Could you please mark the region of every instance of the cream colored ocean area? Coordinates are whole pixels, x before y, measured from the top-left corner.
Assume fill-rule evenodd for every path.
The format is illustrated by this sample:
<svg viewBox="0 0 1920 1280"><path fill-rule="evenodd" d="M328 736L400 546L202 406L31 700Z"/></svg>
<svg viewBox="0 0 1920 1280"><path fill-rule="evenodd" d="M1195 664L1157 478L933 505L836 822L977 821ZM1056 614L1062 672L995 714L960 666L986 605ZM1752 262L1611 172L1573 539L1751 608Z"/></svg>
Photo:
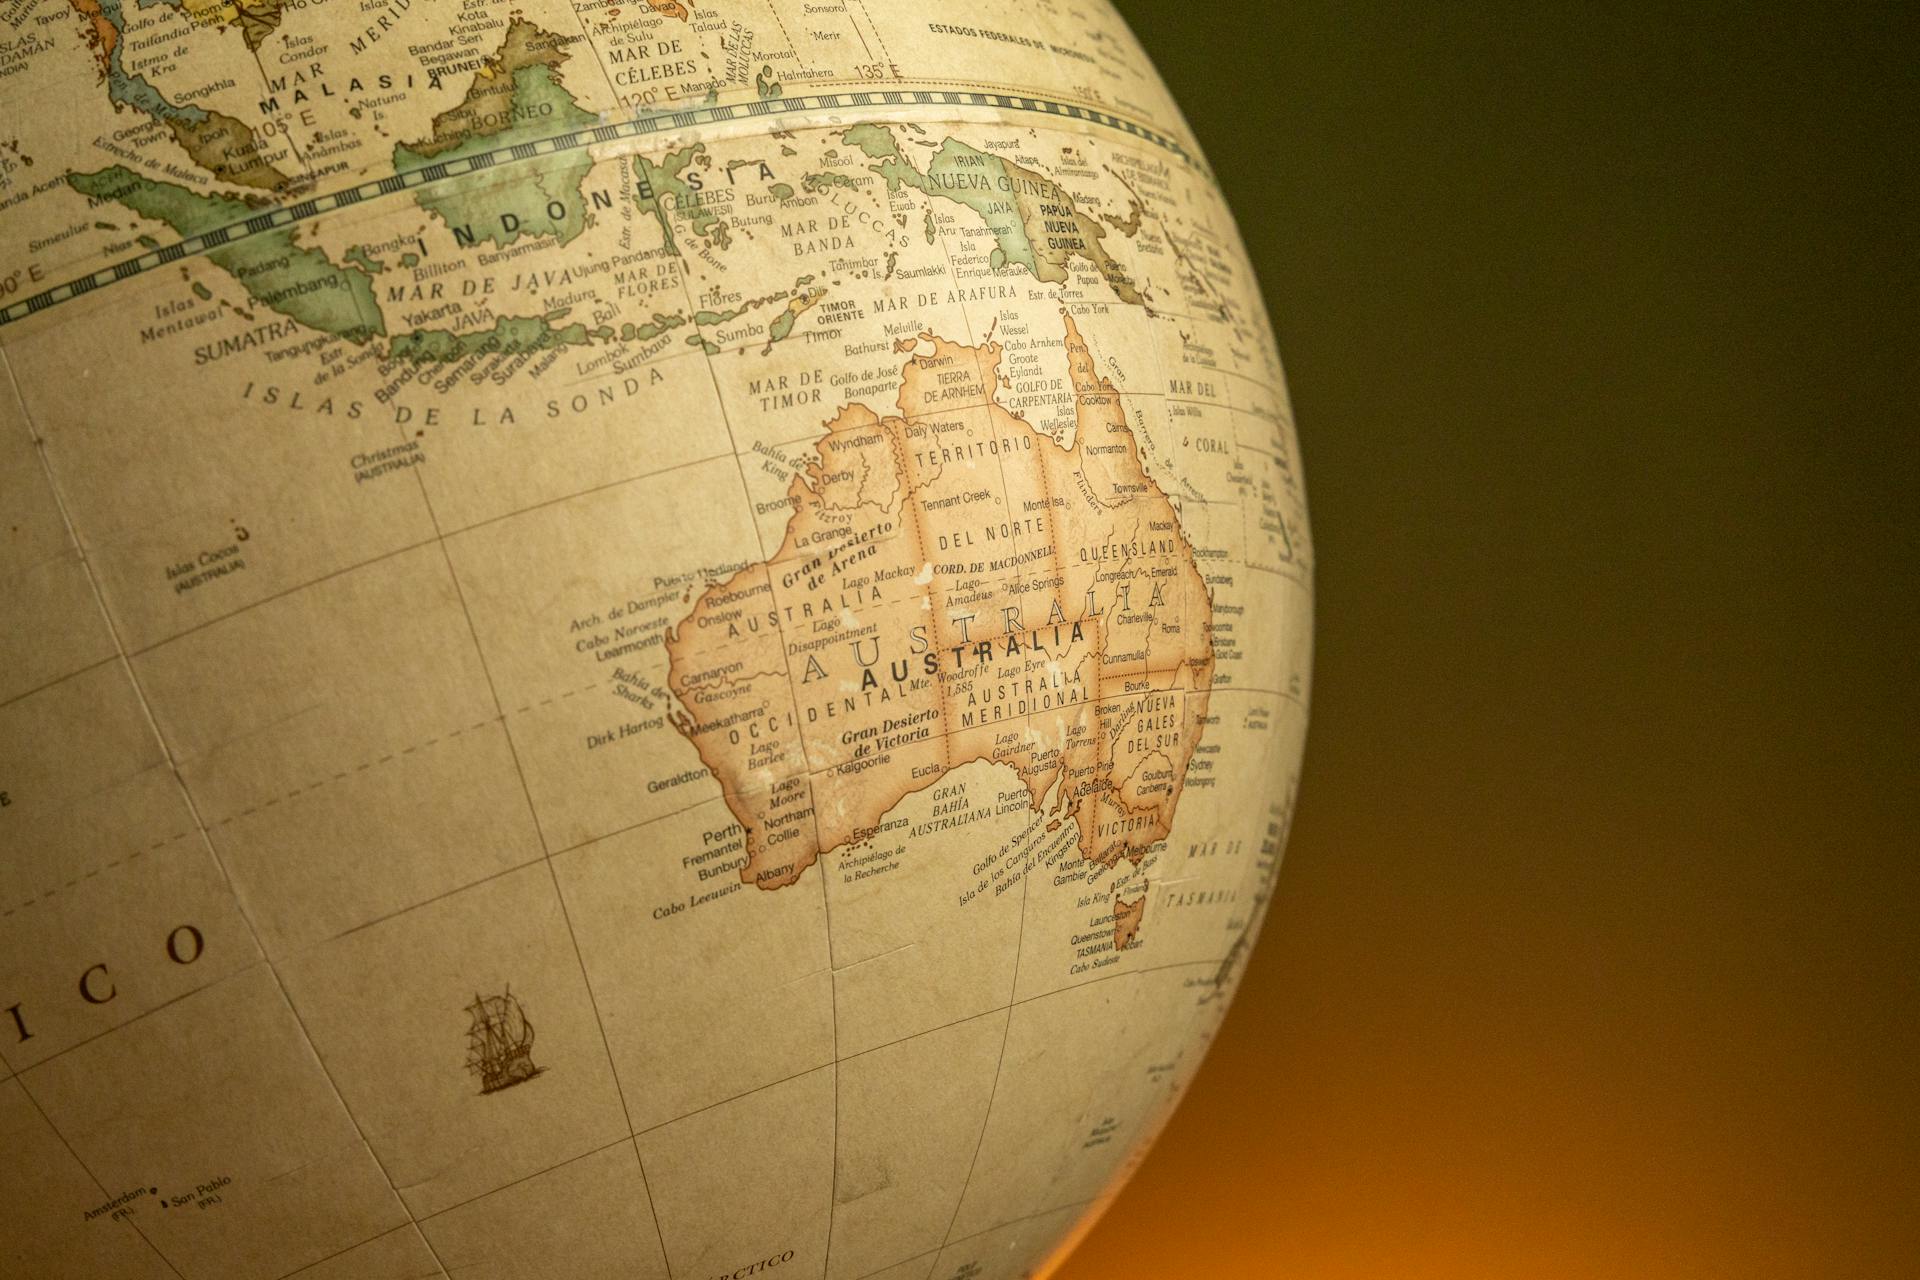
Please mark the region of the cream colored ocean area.
<svg viewBox="0 0 1920 1280"><path fill-rule="evenodd" d="M0 26L0 1274L49 1280L537 1278L1007 1280L1039 1272L1110 1200L1194 1075L1258 934L1290 821L1309 698L1312 553L1285 377L1230 213L1144 52L1105 3L800 1L8 0Z"/></svg>

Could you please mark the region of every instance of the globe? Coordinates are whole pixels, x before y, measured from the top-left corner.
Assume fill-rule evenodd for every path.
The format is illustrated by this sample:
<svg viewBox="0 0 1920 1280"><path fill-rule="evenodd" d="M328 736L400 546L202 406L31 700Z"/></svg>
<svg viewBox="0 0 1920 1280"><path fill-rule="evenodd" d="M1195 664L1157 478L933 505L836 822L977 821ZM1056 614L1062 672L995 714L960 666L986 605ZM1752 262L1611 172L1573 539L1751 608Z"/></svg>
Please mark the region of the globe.
<svg viewBox="0 0 1920 1280"><path fill-rule="evenodd" d="M19 0L0 55L0 1265L10 1278L998 1280L1044 1271L1109 1203L1193 1078L1260 933L1290 819L1308 704L1312 554L1286 382L1252 271L1215 177L1132 33L1095 0L459 0Z"/></svg>

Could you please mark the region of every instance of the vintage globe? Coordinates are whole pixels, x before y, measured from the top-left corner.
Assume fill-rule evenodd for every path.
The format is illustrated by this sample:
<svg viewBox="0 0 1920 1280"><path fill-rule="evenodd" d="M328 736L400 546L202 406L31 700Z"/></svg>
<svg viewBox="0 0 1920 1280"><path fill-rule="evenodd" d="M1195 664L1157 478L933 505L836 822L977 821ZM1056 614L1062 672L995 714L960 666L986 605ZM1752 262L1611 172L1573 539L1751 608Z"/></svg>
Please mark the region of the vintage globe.
<svg viewBox="0 0 1920 1280"><path fill-rule="evenodd" d="M550 1278L995 1280L1043 1270L1112 1197L1193 1077L1258 934L1287 830L1306 720L1312 558L1284 377L1253 275L1216 181L1139 45L1110 7L1090 0L594 0L16 0L0 35L0 1273L36 1280Z"/></svg>

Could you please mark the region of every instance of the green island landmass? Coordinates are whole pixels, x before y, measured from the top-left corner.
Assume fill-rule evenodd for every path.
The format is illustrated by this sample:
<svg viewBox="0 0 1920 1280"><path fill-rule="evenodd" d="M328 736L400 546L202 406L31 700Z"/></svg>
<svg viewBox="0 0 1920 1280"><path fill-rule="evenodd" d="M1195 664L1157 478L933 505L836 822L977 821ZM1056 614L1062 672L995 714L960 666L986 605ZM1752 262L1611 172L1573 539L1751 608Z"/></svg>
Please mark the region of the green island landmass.
<svg viewBox="0 0 1920 1280"><path fill-rule="evenodd" d="M687 317L681 313L664 313L656 312L652 321L641 325L626 322L622 324L619 337L624 341L648 341L673 328L687 324Z"/></svg>
<svg viewBox="0 0 1920 1280"><path fill-rule="evenodd" d="M823 287L813 287L797 293L788 299L786 306L768 327L768 340L763 352L769 351L774 344L786 338L791 333L799 316L822 300L828 291ZM802 284L810 281L812 277L802 277Z"/></svg>
<svg viewBox="0 0 1920 1280"><path fill-rule="evenodd" d="M803 175L802 189L812 195L829 187L854 188L858 186L856 180L845 174L823 172Z"/></svg>
<svg viewBox="0 0 1920 1280"><path fill-rule="evenodd" d="M370 255L365 246L355 245L344 251L342 257L348 262L372 274L382 274L387 270L386 263Z"/></svg>
<svg viewBox="0 0 1920 1280"><path fill-rule="evenodd" d="M775 302L784 302L784 306L766 328L767 340L761 354L771 351L772 346L790 335L799 317L825 297L827 290L823 287L812 287L815 277L809 274L797 277L793 289L749 299L734 307L724 310L700 310L692 316L693 323L702 328L711 328L736 320L747 313ZM686 337L686 344L700 349L709 355L721 354L725 349L701 332L696 332Z"/></svg>
<svg viewBox="0 0 1920 1280"><path fill-rule="evenodd" d="M858 148L872 159L879 160L900 157L900 152L892 132L884 126L863 123L852 126L843 133L842 141Z"/></svg>
<svg viewBox="0 0 1920 1280"><path fill-rule="evenodd" d="M254 232L207 251L206 257L236 281L253 300L308 327L361 345L383 336L392 357L418 362L450 362L474 355L511 355L604 341L649 341L677 327L721 325L752 309L785 299L788 307L770 326L769 346L791 332L795 318L825 295L821 288L798 294L772 293L727 311L701 311L690 319L682 313L656 313L650 322L591 328L579 322L563 323L564 311L529 317L500 317L490 329L461 333L443 329L425 329L389 336L374 293L372 276L385 267L358 245L343 253L350 265L340 266L318 249L297 244L293 228ZM244 201L197 193L114 166L94 173L68 175L68 185L89 198L116 203L143 217L165 222L185 238L245 221L256 210ZM722 349L697 332L687 340L715 355ZM418 256L410 252L399 259L402 267L418 263ZM212 295L197 281L193 292L204 299ZM812 276L798 280L796 290L811 284Z"/></svg>
<svg viewBox="0 0 1920 1280"><path fill-rule="evenodd" d="M521 354L574 345L587 345L596 339L606 340L615 335L608 327L590 330L581 322L559 325L564 313L558 312L536 317L501 317L492 329L457 334L446 330L419 330L393 338L388 346L393 357L421 362L446 362L477 354Z"/></svg>
<svg viewBox="0 0 1920 1280"><path fill-rule="evenodd" d="M1141 226L1144 210L1142 205L1138 199L1132 199L1129 215L1124 219L1112 214L1102 214L1102 220L1120 234L1129 238L1136 236Z"/></svg>
<svg viewBox="0 0 1920 1280"><path fill-rule="evenodd" d="M197 165L221 181L284 194L295 182L264 158L265 146L248 125L235 118L201 106L175 104L141 74L129 70L123 59L126 25L122 0L68 0L85 24L85 35L115 111L130 107L165 125L177 143ZM196 18L205 0L172 0ZM277 22L279 5L277 1L254 8L272 8Z"/></svg>
<svg viewBox="0 0 1920 1280"><path fill-rule="evenodd" d="M561 77L560 66L568 59L567 40L517 16L511 22L498 52L475 75L462 101L434 118L431 136L419 142L396 145L392 156L396 172L407 173L437 162L452 161L596 124L599 117L580 107ZM563 245L585 230L588 203L582 186L594 162L587 148L572 148L538 160L539 171L523 170L517 180L505 181L492 167L435 182L415 194L420 207L445 222L464 246L488 239L503 248L522 236L550 236Z"/></svg>
<svg viewBox="0 0 1920 1280"><path fill-rule="evenodd" d="M1107 232L1098 219L1080 211L1070 194L1044 175L995 154L985 153L949 136L921 171L902 153L890 129L866 123L845 130L842 140L879 162L870 167L886 181L891 192L908 186L929 196L957 202L976 213L992 232L997 246L989 262L996 268L1011 263L1047 283L1066 283L1068 261L1077 256L1095 268L1118 297L1131 304L1144 301L1122 268L1107 253L1102 242Z"/></svg>
<svg viewBox="0 0 1920 1280"><path fill-rule="evenodd" d="M789 290L758 297L730 309L655 314L651 322L594 327L564 320L565 312L497 318L489 329L466 332L435 328L390 335L374 289L374 277L388 272L390 264L363 245L348 246L337 263L323 249L299 243L296 227L243 232L239 226L259 212L259 199L204 194L115 165L97 172L68 174L68 185L81 194L166 224L186 238L229 227L239 234L204 254L254 301L307 327L362 345L380 337L394 359L444 363L478 355L509 355L604 341L650 341L675 328L692 326L686 341L712 355L725 350L705 332L763 306L781 304L764 328L767 350L793 333L800 318L828 293L804 275ZM461 103L436 117L431 138L394 148L402 170L526 140L526 128L487 129L488 120L536 118L533 135L595 119L576 105L554 68L567 57L561 40L516 16L497 56L480 72ZM701 199L705 146L697 143L659 158L635 157L636 202L659 220L667 249L677 253L674 222L722 250L731 243L726 222ZM550 235L562 245L584 229L585 209L579 190L592 157L580 150L555 172L558 184L535 183L543 198L571 199L566 216L525 220L501 233L481 233L503 245L520 235ZM451 222L491 224L473 207L490 200L487 213L497 213L501 187L484 188L474 175L441 180L417 196L422 206ZM853 179L836 174L808 176L808 187L855 184ZM864 135L870 147L892 142L882 129ZM421 258L411 251L396 258L401 268L415 267ZM793 198L793 187L780 182L772 188L781 199Z"/></svg>
<svg viewBox="0 0 1920 1280"><path fill-rule="evenodd" d="M299 245L293 228L279 228L247 235L207 251L206 257L232 277L256 302L309 327L360 344L385 333L384 320L375 299L370 275L356 268L338 266L321 250ZM117 165L89 174L68 174L67 181L73 189L93 199L117 202L141 216L165 222L183 237L197 235L240 222L255 212L252 206L232 198L194 193L174 184L145 178Z"/></svg>
<svg viewBox="0 0 1920 1280"><path fill-rule="evenodd" d="M667 153L657 165L642 154L635 157L636 203L644 212L652 213L659 221L668 251L678 254L679 250L673 232L671 212L676 210L686 215L692 232L709 240L718 248L725 249L731 241L727 224L712 210L703 206L700 199L701 179L693 165L705 155L705 144L696 143L677 151ZM674 197L670 208L665 196Z"/></svg>
<svg viewBox="0 0 1920 1280"><path fill-rule="evenodd" d="M738 318L748 312L785 296L777 292L748 300L735 307L722 311L708 309L697 311L693 317L694 325L704 327L715 327ZM724 349L703 334L695 331L686 338L687 345L697 347L710 356L720 354Z"/></svg>

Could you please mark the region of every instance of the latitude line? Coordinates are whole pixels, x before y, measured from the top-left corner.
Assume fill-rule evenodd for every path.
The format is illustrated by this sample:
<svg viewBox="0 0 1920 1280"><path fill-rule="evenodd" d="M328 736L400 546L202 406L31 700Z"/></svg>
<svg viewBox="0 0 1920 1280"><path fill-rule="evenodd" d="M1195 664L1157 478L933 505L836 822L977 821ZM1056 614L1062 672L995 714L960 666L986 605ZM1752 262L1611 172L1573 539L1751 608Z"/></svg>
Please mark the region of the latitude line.
<svg viewBox="0 0 1920 1280"><path fill-rule="evenodd" d="M252 609L292 595L308 587L426 546L433 539L427 538L388 548L355 562L329 570L153 640L128 652L128 657L142 657L181 638L229 620ZM724 454L714 454L586 487L576 492L544 498L514 510L481 517L471 523L442 533L443 537L453 537L536 510L723 459ZM0 710L115 660L111 654L94 663L52 679L0 701ZM806 436L778 442L775 448L808 447L818 442L818 436ZM1292 578L1296 576L1275 567L1241 560L1242 567ZM1168 400L1229 408L1229 404L1166 396ZM689 358L701 353L690 351L647 362L648 366L675 359ZM916 413L900 415L909 423L930 419L934 414ZM1163 393L1148 391L1125 391L1122 395L1161 397ZM1241 448L1267 456L1274 456L1257 445L1237 444ZM984 407L987 402L977 405L957 406L958 411ZM805 558L796 553L791 561Z"/></svg>
<svg viewBox="0 0 1920 1280"><path fill-rule="evenodd" d="M1220 968L1225 959L1196 959L1170 962L1100 975L1010 1000L1009 1004L966 1015L932 1027L924 1028L860 1050L832 1063L824 1062L693 1108L681 1114L645 1127L586 1151L580 1152L482 1193L440 1208L420 1219L412 1219L412 1225L431 1220L506 1189L651 1133L665 1129L685 1120L812 1074L826 1067L888 1049L918 1038L999 1013L1011 1014L1013 1010L1025 1005L1080 991L1089 986L1124 978L1136 978L1180 968ZM13 1078L24 1084L25 1075L86 1045L150 1017L174 1005L219 986L236 981L268 962L263 953L261 958L194 991L177 996L110 1029L88 1037L18 1071ZM402 1229L409 1224L399 1224L339 1251L345 1252ZM943 1248L977 1236L983 1231L948 1240ZM302 1265L301 1271L329 1259L324 1258ZM998 1224L985 1230L996 1230L1021 1218Z"/></svg>
<svg viewBox="0 0 1920 1280"><path fill-rule="evenodd" d="M385 1184L395 1205L418 1228L416 1219L349 1105L291 997L279 968L272 962L255 923L214 840L160 725L147 693L136 672L119 627L91 562L82 554L80 562L152 738L199 835L200 842L226 888L237 916L247 929L257 954L272 978L283 1007L294 1022L312 1060ZM32 429L32 417L9 360L0 349L0 366L6 370L8 384L35 445L35 452L71 542L78 548L79 538L66 501L39 434ZM95 1184L99 1181L27 1088L23 1074L15 1073L14 1080ZM137 1225L135 1231L176 1276L184 1274ZM444 1279L449 1273L429 1241L428 1248ZM215 981L180 996L181 1000L211 989Z"/></svg>
<svg viewBox="0 0 1920 1280"><path fill-rule="evenodd" d="M1016 937L1016 953L1001 1044L974 1151L939 1247L936 1251L934 1267L929 1267L928 1280L938 1263L938 1257L952 1242L952 1234L971 1187L971 1183L990 1123L993 1105L1001 1077L1015 1009L1017 1003L1019 970L1024 947L1029 878L1034 869L1030 845L1024 854L1029 864L1021 876L1021 921Z"/></svg>
<svg viewBox="0 0 1920 1280"><path fill-rule="evenodd" d="M504 734L508 716L525 715L558 701L599 687L596 683L542 698L470 725L459 726L426 740L393 750L375 760L363 761L360 765L343 768L284 794L278 792L270 798L209 822L208 831L222 828L279 803L343 780L371 768L495 724L501 725ZM186 838L192 832L184 831L131 851L116 860L80 874L51 889L35 893L9 907L0 907L0 919L15 914L89 879ZM405 914L473 886L526 867L539 859L530 859L352 926L335 935L299 946L283 959ZM555 858L716 802L724 802L724 795L699 801L599 832L552 852ZM1245 685L1219 685L1210 690L1211 695L1230 693L1261 694L1302 705L1301 695L1287 690ZM48 688L119 660L117 655L49 683ZM833 777L842 766L836 763L807 771L810 778ZM1102 704L1127 701L1132 695L1124 693L1110 697L1102 693L1089 700ZM966 728L941 730L936 736L948 744L955 736L975 730ZM1177 670L1147 668L1138 674L1149 676L1177 675ZM1026 719L1034 712L1008 717L1012 720ZM976 756L973 760L994 763L988 756Z"/></svg>
<svg viewBox="0 0 1920 1280"><path fill-rule="evenodd" d="M22 1095L42 1122L61 1144L70 1157L103 1196L112 1197L113 1193L108 1191L63 1133L55 1126L41 1103L26 1086L24 1081L17 1073L8 1081L17 1085ZM184 1274L140 1228L130 1214L124 1221L134 1234L171 1273L180 1280L185 1280Z"/></svg>
<svg viewBox="0 0 1920 1280"><path fill-rule="evenodd" d="M817 867L821 888L824 936L830 1004L829 1015L833 1080L830 1176L826 1239L823 1247L823 1268L830 1265L837 1190L841 1071L838 1031L837 978L834 966L830 898L820 827L815 772L806 748L806 736L796 723L794 731L804 772L814 831L813 865ZM772 596L774 557L768 554L765 534L754 508L754 501L724 390L714 366L714 355L704 343L699 349L706 366L721 419L734 458L744 504ZM785 629L776 616L774 629L780 637L787 689L797 719L801 704ZM679 271L680 286L690 313L697 311L688 270ZM743 822L743 843L750 848L751 830ZM663 1235L661 1241L663 1259L667 1251ZM669 658L668 682L671 686L671 654ZM806 871L804 867L794 874L796 880ZM722 801L727 800L722 783ZM639 1150L637 1133L634 1148Z"/></svg>
<svg viewBox="0 0 1920 1280"><path fill-rule="evenodd" d="M829 932L828 944L829 952L829 958L831 963L832 942L831 933ZM506 719L504 708L501 708L501 714L499 717L500 721L504 726ZM1023 918L1024 916L1024 905L1025 891L1024 876L1023 878ZM823 867L822 875L823 879L823 893L825 889L825 872ZM1017 987L1018 963L1018 958L1016 958L1016 989ZM468 619L469 626L471 629L472 623L471 614L469 614ZM1236 691L1244 692L1248 692L1252 691L1244 688L1241 688ZM457 534L458 530L450 532L447 536L453 536L453 534ZM477 649L478 643L478 638L476 633L475 638ZM736 459L740 458L739 457L738 451L736 449ZM524 774L522 779L523 787L525 784ZM1024 928L1024 923L1022 929L1022 938L1023 940ZM643 1167L642 1173L643 1181L645 1176ZM831 1230L831 1219L830 1217L829 1226L829 1230ZM458 590L458 584L456 580L455 586ZM445 549L444 544L442 548L444 555ZM1003 1054L1004 1052L1004 1036L1003 1038ZM392 1230L398 1230L402 1228L397 1227ZM756 522L756 532L759 530ZM836 1123L836 1138L837 1136L837 1121ZM1153 393L1138 393L1141 394L1155 394ZM449 564L449 569L451 573L451 564ZM531 798L529 795L529 802L531 805ZM978 1153L978 1147L976 1150L976 1158ZM836 1053L836 1062L839 1060ZM498 704L498 700L496 695L496 704ZM0 320L0 323L4 323L4 320ZM936 1256L939 1251L935 1250ZM663 1242L663 1253L664 1251L664 1240ZM464 597L463 599L463 609L464 607ZM589 991L590 997L591 999L591 991ZM964 1197L964 1187L962 1193ZM722 406L724 412L724 403ZM617 1079L617 1070L616 1072L616 1081ZM1112 975L1115 976L1123 976L1121 975ZM1231 692L1235 690L1227 690ZM518 763L516 757L516 765ZM604 1035L604 1027L603 1029L603 1037ZM1036 1217L1040 1215L1032 1215ZM762 560L765 560L764 555ZM704 803L711 803L709 802L701 802ZM596 1014L598 1012L596 1007ZM711 458L706 461L712 460ZM549 855L550 858L553 855ZM583 974L584 972L584 966L583 968ZM836 1087L836 1093L837 1091L837 1085ZM657 1220L657 1214L656 1216L656 1222ZM990 1100L989 1107L991 1104Z"/></svg>
<svg viewBox="0 0 1920 1280"><path fill-rule="evenodd" d="M596 1020L608 1069L622 1108L624 1126L633 1145L667 1279L672 1280L672 1271L651 1192L634 1133L631 1111L589 972L553 861L553 853L525 774L518 747L506 722L506 708L500 697L456 567L439 524L424 477L416 467L414 476L429 518L436 531L435 540L468 628L469 636L508 749L549 877L549 882L568 933L582 985ZM438 1262L438 1255L423 1231L422 1236Z"/></svg>
<svg viewBox="0 0 1920 1280"><path fill-rule="evenodd" d="M241 604L226 612L189 625L128 652L130 657L143 657L182 638L229 621L252 610L283 599L330 580L424 548L443 538L452 538L536 511L721 460L727 455L715 454L589 486L577 491L537 500L514 510L481 517L469 524L374 553L353 563L334 568ZM56 679L43 688L60 682Z"/></svg>
<svg viewBox="0 0 1920 1280"><path fill-rule="evenodd" d="M500 718L504 724L505 714L504 716L504 709ZM470 614L468 620L470 628L472 624L472 620ZM1025 891L1024 878L1023 881L1023 900L1025 895ZM1018 960L1016 960L1016 986L1017 984L1017 968ZM831 939L829 939L829 949L831 953ZM1247 692L1250 690L1243 689L1239 690L1243 692ZM392 1229L398 1231L396 1230L402 1229L397 1227ZM1022 939L1024 932L1024 927L1023 925L1022 934ZM458 588L458 584L459 583L455 582L456 588ZM1004 1051L1004 1040L1003 1042L1003 1053ZM1125 976L1123 975L1112 975L1115 976ZM736 457L738 457L737 450L736 452ZM477 643L477 634L475 638ZM824 877L824 870L823 872L823 879ZM643 1172L643 1179L644 1177L644 1170ZM444 545L443 547L443 553L444 551ZM837 1057L835 1061L838 1061ZM523 783L524 785L524 778ZM1024 913L1024 906L1023 911ZM964 1188L963 1193L964 1195ZM450 568L451 571L451 565ZM977 1156L977 1150L976 1153Z"/></svg>
<svg viewBox="0 0 1920 1280"><path fill-rule="evenodd" d="M411 1227L423 1246L432 1254L431 1246L416 1223L407 1223L390 1228L375 1235L346 1246L311 1262L303 1264L292 1272L283 1273L277 1280L295 1280L299 1276L340 1258L359 1249L376 1243Z"/></svg>
<svg viewBox="0 0 1920 1280"><path fill-rule="evenodd" d="M1027 864L1021 875L1020 923L1016 935L1016 952L1009 992L1009 1003L1005 1011L1002 1040L996 1059L996 1064L974 1149L951 1215L928 1271L928 1280L937 1268L941 1254L950 1242L954 1228L971 1187L971 1183L990 1123L993 1104L996 1099L1014 1014L1013 1003L1018 994L1020 964L1023 951L1028 897L1028 881L1033 869L1033 846L1040 842L1037 837L1018 854ZM984 401L977 409L962 409L965 413L977 412L984 415L990 425L992 408L997 406L997 391L992 378L983 367L983 345L975 340L972 313L964 297L959 304L962 321L966 329L968 349L973 355L973 373L985 392ZM948 726L945 680L941 677L943 760L951 770L953 736L956 731ZM1010 520L1015 516L1007 482L1005 457L996 453L994 457L1000 481L1000 496ZM942 230L938 236L939 247L947 264L949 277L954 276L954 267L946 233ZM1043 493L1046 493L1046 463L1041 461L1030 464L1041 479ZM1060 766L1061 774L1055 785L1064 790L1067 784L1065 759ZM899 406L909 426L913 420L903 401ZM1010 576L1018 580L1022 571L1015 567ZM1021 538L1016 532L1012 540L1017 549ZM989 342L997 320L997 315L994 324L989 326ZM905 376L903 370L902 397L904 402ZM1091 713L1097 720L1097 702ZM939 448L937 434L931 444ZM1076 414L1076 447L1078 443L1077 418ZM1058 604L1058 587L1053 595ZM1049 507L1048 516L1052 519L1053 511ZM902 501L912 500L910 496ZM1018 561L1017 550L1014 559Z"/></svg>
<svg viewBox="0 0 1920 1280"><path fill-rule="evenodd" d="M831 1067L1000 1013L1008 1014L1023 1005L1074 992L1098 983L1128 977L1141 977L1180 968L1217 968L1225 961L1204 959L1172 962L1098 976L1081 982L1015 999L1006 1005L963 1016L851 1053L844 1058L819 1063L691 1109L676 1116L633 1131L627 1135L556 1161L551 1165L520 1176L491 1189L435 1210L420 1221L430 1221L532 1180L650 1134L659 1132L682 1122L804 1078ZM1001 1222L983 1229L946 1240L933 1253L999 1229L1075 1205L1055 1207ZM917 1254L879 1269L883 1271L923 1256ZM404 1225L382 1231L381 1236L403 1229ZM1074 1205L1093 1203L1090 1199Z"/></svg>
<svg viewBox="0 0 1920 1280"><path fill-rule="evenodd" d="M1058 1213L1081 1209L1097 1202L1096 1198L1057 1205L1005 1221L950 1241L935 1249L918 1253L862 1275L854 1280L869 1280L886 1272L928 1256L933 1257L933 1267L937 1268L939 1260L949 1248L1013 1226Z"/></svg>
<svg viewBox="0 0 1920 1280"><path fill-rule="evenodd" d="M366 181L258 213L106 265L0 308L0 328L107 286L246 239L296 226L352 205L497 167L587 149L610 142L632 140L761 117L784 117L865 107L924 106L980 107L1068 118L1110 129L1159 147L1191 165L1196 160L1176 139L1145 124L1089 106L1007 92L919 89L830 93L729 104L704 105L673 112L648 112L620 122L565 131Z"/></svg>

